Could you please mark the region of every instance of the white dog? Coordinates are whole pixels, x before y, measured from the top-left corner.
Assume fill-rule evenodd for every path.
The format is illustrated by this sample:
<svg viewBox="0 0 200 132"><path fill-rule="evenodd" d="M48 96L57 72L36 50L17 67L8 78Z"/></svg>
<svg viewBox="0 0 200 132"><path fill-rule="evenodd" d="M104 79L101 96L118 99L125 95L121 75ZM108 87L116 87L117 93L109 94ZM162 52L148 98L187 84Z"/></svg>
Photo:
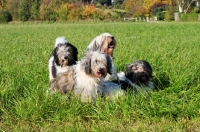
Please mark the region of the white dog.
<svg viewBox="0 0 200 132"><path fill-rule="evenodd" d="M48 61L49 77L50 81L57 76L57 74L67 71L68 67L74 65L78 59L77 60L78 51L76 47L70 43L62 36L63 37L60 37L56 38L55 47L54 45L54 50L52 52Z"/></svg>
<svg viewBox="0 0 200 132"><path fill-rule="evenodd" d="M114 57L114 50L117 44L114 36L109 33L102 33L94 38L88 46L86 50L87 51L101 51L105 53L111 58L112 62L112 72L111 74L107 74L106 78L104 79L104 83L102 83L101 91L99 91L100 95L103 96L108 96L112 98L113 99L122 95L124 95L124 90L122 90L118 84L112 82L110 81L117 80L118 80L116 68L113 61Z"/></svg>
<svg viewBox="0 0 200 132"><path fill-rule="evenodd" d="M112 62L112 74L108 74L106 78L104 79L110 81L112 80L116 80L117 79L117 75L116 68L113 62L113 53L116 46L116 41L114 37L114 36L109 33L103 33L99 35L94 38L88 46L86 50L87 51L99 51L104 52L111 58Z"/></svg>
<svg viewBox="0 0 200 132"><path fill-rule="evenodd" d="M102 89L101 87L105 77L106 77L107 73L111 74L112 67L111 65L111 61L110 57L103 52L95 51L93 52L86 52L86 53L83 58L79 61L78 61L76 65L70 66L66 72L58 74L50 83L50 91L57 91L61 93L61 94L72 93L76 95L76 96L80 96L81 101L86 102L94 102L98 93L100 94L102 93Z"/></svg>

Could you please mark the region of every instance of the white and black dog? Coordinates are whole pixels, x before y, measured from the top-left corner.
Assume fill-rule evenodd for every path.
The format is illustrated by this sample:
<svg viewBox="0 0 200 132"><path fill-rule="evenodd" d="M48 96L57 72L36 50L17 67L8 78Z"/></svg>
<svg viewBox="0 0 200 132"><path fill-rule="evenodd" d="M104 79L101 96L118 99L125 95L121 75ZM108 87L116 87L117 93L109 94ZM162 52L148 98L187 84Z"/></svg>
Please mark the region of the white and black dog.
<svg viewBox="0 0 200 132"><path fill-rule="evenodd" d="M55 43L54 50L52 52L48 61L49 77L50 81L57 76L57 74L67 71L67 68L70 66L74 65L78 59L77 54L78 56L78 49L73 45L66 40L65 41L65 37L61 36L62 37L57 37Z"/></svg>
<svg viewBox="0 0 200 132"><path fill-rule="evenodd" d="M81 101L84 102L91 102L95 101L97 95L101 96L102 92L102 84L107 74L111 74L112 69L111 60L109 56L103 52L96 51L92 52L90 51L85 53L84 57L79 61L78 61L76 65L70 66L66 72L58 74L50 83L50 91L57 91L61 93L61 94L72 93L79 97L80 97Z"/></svg>
<svg viewBox="0 0 200 132"><path fill-rule="evenodd" d="M101 91L97 91L99 92L101 96L108 96L112 98L113 99L118 97L122 95L124 95L124 90L122 90L118 84L112 82L113 80L117 80L118 79L117 74L116 66L115 66L113 61L114 57L114 50L116 47L117 43L115 37L109 33L102 33L94 38L87 47L86 52L91 51L100 51L105 53L111 58L112 70L111 74L108 73L104 80L104 83L102 83Z"/></svg>
<svg viewBox="0 0 200 132"><path fill-rule="evenodd" d="M127 91L128 89L132 89L136 91L137 92L141 90L142 89L146 91L154 90L156 88L151 80L152 76L152 68L150 64L150 63L145 60L137 60L132 63L128 65L127 64L126 71L124 72L120 72L117 74L119 79L119 80L112 81L119 84L123 90Z"/></svg>
<svg viewBox="0 0 200 132"><path fill-rule="evenodd" d="M97 36L91 41L86 50L86 52L89 51L100 51L105 53L111 58L112 62L112 74L108 74L106 78L104 79L109 81L113 80L116 80L117 78L117 73L116 68L113 62L113 58L114 58L113 56L114 50L116 46L116 44L117 44L114 36L109 33L103 33Z"/></svg>

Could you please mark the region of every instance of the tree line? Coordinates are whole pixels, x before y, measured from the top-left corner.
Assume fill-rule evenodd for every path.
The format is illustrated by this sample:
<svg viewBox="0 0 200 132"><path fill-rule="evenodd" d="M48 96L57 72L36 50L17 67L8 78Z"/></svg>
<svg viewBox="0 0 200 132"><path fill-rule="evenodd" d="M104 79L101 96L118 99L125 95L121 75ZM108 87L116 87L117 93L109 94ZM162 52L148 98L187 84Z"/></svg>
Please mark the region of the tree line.
<svg viewBox="0 0 200 132"><path fill-rule="evenodd" d="M90 19L96 19L100 20L107 19L118 19L125 16L134 17L138 17L157 16L159 20L166 19L173 19L173 12L184 12L182 13L192 12L199 13L199 9L198 0L0 0L0 22L19 21L72 21ZM109 11L105 11L105 9L119 9L121 10Z"/></svg>

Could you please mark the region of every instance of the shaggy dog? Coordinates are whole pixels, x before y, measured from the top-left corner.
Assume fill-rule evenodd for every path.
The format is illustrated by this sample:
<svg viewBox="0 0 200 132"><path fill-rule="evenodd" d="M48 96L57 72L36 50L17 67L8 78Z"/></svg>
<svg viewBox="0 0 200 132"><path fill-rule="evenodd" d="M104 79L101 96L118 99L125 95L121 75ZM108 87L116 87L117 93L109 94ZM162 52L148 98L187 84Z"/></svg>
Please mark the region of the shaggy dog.
<svg viewBox="0 0 200 132"><path fill-rule="evenodd" d="M104 33L100 34L101 35L95 37L88 46L87 49L87 51L100 51L104 52L109 56L110 56L112 60L113 56L113 52L116 46L116 41L113 35L112 35L108 33Z"/></svg>
<svg viewBox="0 0 200 132"><path fill-rule="evenodd" d="M57 75L55 79L53 79L50 83L50 90L53 91L58 91L62 94L70 93L74 93L76 96L80 96L81 101L86 102L91 102L95 101L97 94L98 93L102 94L101 89L101 85L104 81L105 76L106 78L107 73L111 74L112 67L111 65L111 61L110 57L103 52L100 52L97 51L93 52L86 52L84 56L81 60L77 62L77 64L70 67L69 67L67 71L63 73Z"/></svg>
<svg viewBox="0 0 200 132"><path fill-rule="evenodd" d="M48 61L49 75L49 77L50 81L57 76L57 74L67 71L68 67L74 65L78 59L77 58L78 52L77 48L70 43L63 37L57 37L56 40L55 44L54 49L52 52Z"/></svg>
<svg viewBox="0 0 200 132"><path fill-rule="evenodd" d="M126 92L130 87L130 89L134 89L137 92L141 90L142 89L146 91L153 90L154 90L155 86L154 85L151 81L152 75L152 68L150 64L145 60L137 60L139 61L134 61L134 62L128 65L127 64L126 70L127 71L118 73L118 76L120 81L112 81L119 84L120 84L122 89L124 89Z"/></svg>
<svg viewBox="0 0 200 132"><path fill-rule="evenodd" d="M113 60L114 56L113 58L113 53L116 46L116 41L114 37L114 36L109 33L104 33L100 34L101 35L95 37L88 46L86 50L87 51L99 51L104 52ZM110 74L109 73L105 79L105 80L109 80L108 81L117 79L117 75L116 68L114 65L113 61L112 62L112 75Z"/></svg>

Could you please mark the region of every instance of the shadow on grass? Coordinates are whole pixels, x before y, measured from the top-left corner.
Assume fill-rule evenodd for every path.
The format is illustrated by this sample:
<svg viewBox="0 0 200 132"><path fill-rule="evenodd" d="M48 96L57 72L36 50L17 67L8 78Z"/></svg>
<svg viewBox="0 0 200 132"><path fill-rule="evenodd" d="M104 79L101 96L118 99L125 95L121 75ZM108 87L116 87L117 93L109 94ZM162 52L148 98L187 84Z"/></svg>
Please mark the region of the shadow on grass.
<svg viewBox="0 0 200 132"><path fill-rule="evenodd" d="M170 79L169 75L167 75L164 71L163 73L159 73L159 75L158 76L154 76L152 80L156 87L156 90L164 90L164 89L169 87L170 85Z"/></svg>

